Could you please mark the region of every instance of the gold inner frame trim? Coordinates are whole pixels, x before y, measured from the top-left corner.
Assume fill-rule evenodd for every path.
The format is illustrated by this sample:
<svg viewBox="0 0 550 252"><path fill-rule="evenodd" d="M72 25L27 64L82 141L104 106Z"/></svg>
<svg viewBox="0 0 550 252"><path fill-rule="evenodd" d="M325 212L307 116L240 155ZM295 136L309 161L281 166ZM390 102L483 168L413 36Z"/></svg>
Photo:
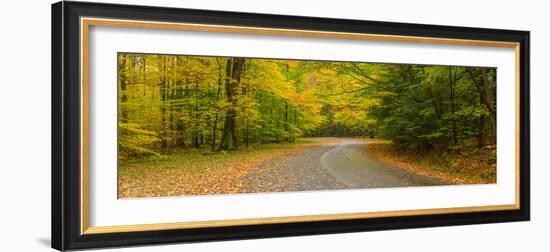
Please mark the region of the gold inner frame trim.
<svg viewBox="0 0 550 252"><path fill-rule="evenodd" d="M176 229L200 228L209 227L220 227L237 225L276 224L295 222L307 222L333 220L344 220L357 219L402 216L427 215L434 214L464 213L471 212L482 212L504 210L511 210L516 209L515 205L493 205L495 206L477 207L467 207L413 210L384 211L367 213L331 214L318 215L296 216L275 217L265 218L235 219L211 221L199 221L171 223L147 224L135 225L113 226L89 227L84 234L114 233L121 232L154 231L159 230Z"/></svg>
<svg viewBox="0 0 550 252"><path fill-rule="evenodd" d="M425 215L512 210L520 209L520 124L519 120L520 112L519 106L520 102L519 90L520 86L520 54L519 43L511 42L442 38L407 36L354 33L285 29L238 26L212 25L185 23L176 23L111 19L90 18L82 17L80 21L80 30L81 46L80 50L81 62L81 186L80 194L81 198L81 228L80 233L84 235L91 234L148 231L213 227L300 222L358 219L403 216ZM516 59L515 65L516 99L516 135L515 204L482 206L390 211L294 216L240 219L183 222L148 224L138 224L115 226L104 226L90 227L89 222L89 86L89 32L90 26L124 27L135 28L193 31L285 36L368 40L373 41L423 43L468 46L479 46L509 48L514 48Z"/></svg>

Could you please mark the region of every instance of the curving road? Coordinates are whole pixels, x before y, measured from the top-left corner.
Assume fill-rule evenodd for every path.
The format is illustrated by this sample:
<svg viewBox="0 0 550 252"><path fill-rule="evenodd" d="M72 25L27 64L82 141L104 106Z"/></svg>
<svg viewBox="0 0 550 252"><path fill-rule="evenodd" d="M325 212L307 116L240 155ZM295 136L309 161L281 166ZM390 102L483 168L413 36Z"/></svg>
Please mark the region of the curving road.
<svg viewBox="0 0 550 252"><path fill-rule="evenodd" d="M243 192L270 192L293 191L348 189L396 187L440 185L445 183L436 179L416 174L397 167L392 166L370 157L366 152L365 141L350 139L326 138L316 138L311 140L324 142L323 144L310 148L305 149L292 155L276 158L259 164L248 174L242 178L241 188Z"/></svg>

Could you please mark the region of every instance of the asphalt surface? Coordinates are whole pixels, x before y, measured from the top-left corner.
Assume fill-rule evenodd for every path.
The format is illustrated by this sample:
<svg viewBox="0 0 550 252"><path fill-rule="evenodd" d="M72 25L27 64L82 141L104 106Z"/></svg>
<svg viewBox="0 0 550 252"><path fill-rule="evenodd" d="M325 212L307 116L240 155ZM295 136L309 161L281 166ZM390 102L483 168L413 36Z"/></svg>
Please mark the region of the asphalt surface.
<svg viewBox="0 0 550 252"><path fill-rule="evenodd" d="M289 156L285 156L262 162L243 178L241 188L243 192L271 192L294 191L323 190L346 189L373 188L402 187L440 185L445 183L436 179L416 174L403 169L386 164L369 156L365 147L366 142L361 140L329 138L325 139L312 139L316 141L321 141L326 143L300 151Z"/></svg>

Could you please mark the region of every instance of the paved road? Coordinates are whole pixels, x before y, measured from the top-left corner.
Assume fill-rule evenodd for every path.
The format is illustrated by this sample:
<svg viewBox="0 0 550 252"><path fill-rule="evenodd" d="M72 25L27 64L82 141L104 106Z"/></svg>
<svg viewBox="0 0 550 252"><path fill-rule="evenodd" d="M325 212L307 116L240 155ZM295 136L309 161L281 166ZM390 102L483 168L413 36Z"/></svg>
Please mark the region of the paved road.
<svg viewBox="0 0 550 252"><path fill-rule="evenodd" d="M292 155L276 158L259 164L248 174L243 179L243 183L241 187L244 192L269 192L292 191L323 190L394 187L441 185L445 183L436 179L416 174L387 164L372 158L366 153L364 141L349 139L313 139L327 143L314 147L305 149Z"/></svg>

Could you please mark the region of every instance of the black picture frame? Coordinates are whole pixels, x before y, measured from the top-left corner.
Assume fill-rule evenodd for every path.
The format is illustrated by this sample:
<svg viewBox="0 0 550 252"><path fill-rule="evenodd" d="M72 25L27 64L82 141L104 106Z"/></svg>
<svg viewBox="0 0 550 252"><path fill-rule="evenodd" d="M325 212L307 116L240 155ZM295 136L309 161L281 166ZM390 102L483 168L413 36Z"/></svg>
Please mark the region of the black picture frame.
<svg viewBox="0 0 550 252"><path fill-rule="evenodd" d="M529 31L521 31L385 22L246 13L112 4L72 2L65 1L52 4L52 182L52 210L52 247L59 250L65 250L166 243L243 239L352 232L459 225L519 221L530 220L530 148ZM520 56L519 121L520 128L519 135L519 172L519 209L511 210L388 217L377 218L248 225L219 227L95 234L81 234L81 201L80 184L81 172L79 168L81 160L80 84L80 17L86 16L135 20L146 20L164 22L174 22L290 29L424 37L498 41L519 43Z"/></svg>

